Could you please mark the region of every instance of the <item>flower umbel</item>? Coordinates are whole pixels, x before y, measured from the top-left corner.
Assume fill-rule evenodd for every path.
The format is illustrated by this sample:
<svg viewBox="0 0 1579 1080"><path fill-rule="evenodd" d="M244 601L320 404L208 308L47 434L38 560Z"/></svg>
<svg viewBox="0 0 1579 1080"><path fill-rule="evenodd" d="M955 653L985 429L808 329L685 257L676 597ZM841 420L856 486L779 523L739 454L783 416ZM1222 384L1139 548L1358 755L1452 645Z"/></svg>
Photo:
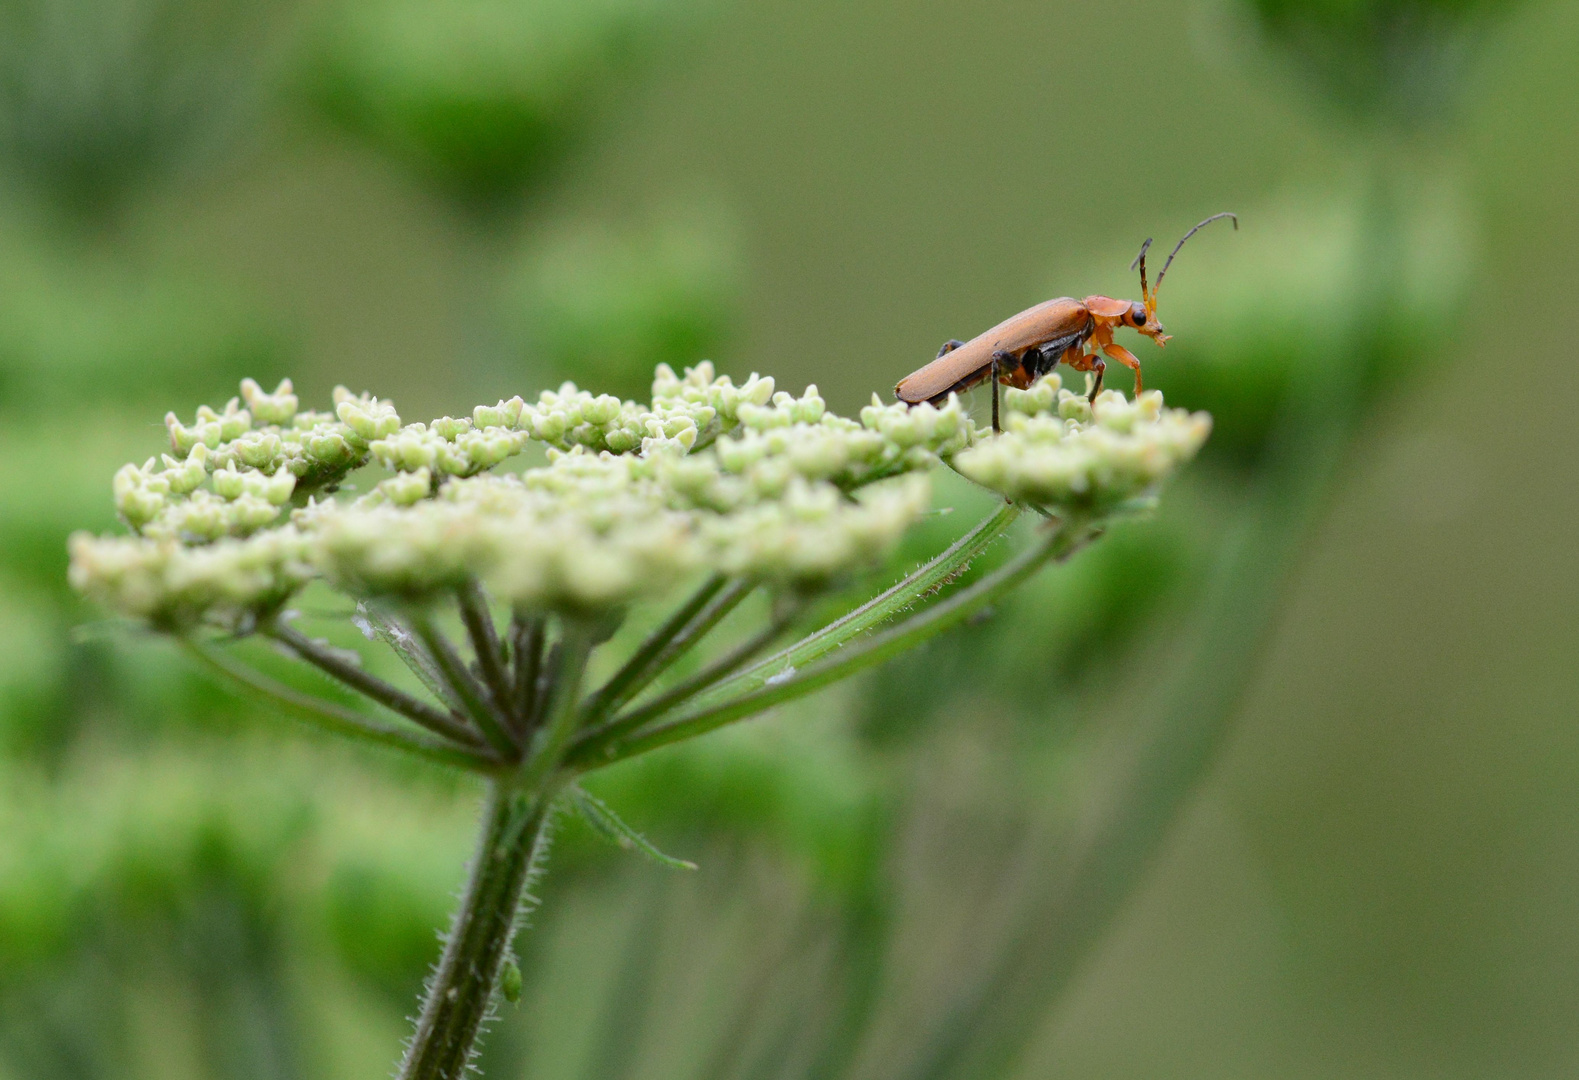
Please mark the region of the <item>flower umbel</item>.
<svg viewBox="0 0 1579 1080"><path fill-rule="evenodd" d="M985 437L952 396L944 407L871 404L855 420L831 413L813 385L797 398L756 374L738 386L704 362L681 376L660 365L647 405L563 386L530 402L518 397L474 409L471 416L404 424L391 403L337 388L332 412L302 411L288 379L270 395L250 379L222 410L200 407L191 425L169 415L170 452L116 473L113 496L129 535L71 537L72 585L107 608L176 636L202 661L323 727L488 775L494 793L473 875L401 1072L404 1077L459 1077L465 1071L505 957L517 907L553 806L591 813L573 785L582 773L758 713L885 660L972 616L1036 570L1090 540L1107 517L1141 506L1208 436L1208 417L1163 408L1161 395L1100 394L1093 407L1048 376L1026 391L1009 391L1005 434ZM852 613L763 658L808 608L805 601L881 564L931 502L929 471L943 461L1009 501L954 545ZM427 693L413 693L364 671L359 655L297 631L285 606L313 582L344 594L356 607L349 624L395 651ZM216 644L212 633L264 636L395 717L348 709L270 680ZM692 594L597 688L583 687L592 651L611 640L630 606L689 585ZM768 593L770 618L680 681L669 671L755 591ZM972 584L931 599L1013 523L1026 504L1048 517L1021 554ZM365 465L387 473L357 497L347 479Z"/></svg>

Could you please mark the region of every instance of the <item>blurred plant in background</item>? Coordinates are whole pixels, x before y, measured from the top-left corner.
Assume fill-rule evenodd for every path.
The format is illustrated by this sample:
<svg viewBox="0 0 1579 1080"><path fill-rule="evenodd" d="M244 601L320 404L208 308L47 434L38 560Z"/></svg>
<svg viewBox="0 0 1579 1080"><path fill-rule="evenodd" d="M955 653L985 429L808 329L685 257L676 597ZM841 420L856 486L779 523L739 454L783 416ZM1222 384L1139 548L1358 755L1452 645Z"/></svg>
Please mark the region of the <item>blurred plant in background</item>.
<svg viewBox="0 0 1579 1080"><path fill-rule="evenodd" d="M304 76L306 91L326 116L428 178L463 206L485 213L512 205L544 183L553 169L634 82L688 7L669 0L467 0L438 7L415 0L375 0L336 5L314 42Z"/></svg>
<svg viewBox="0 0 1579 1080"><path fill-rule="evenodd" d="M538 241L509 280L504 295L505 317L524 357L533 359L551 376L597 385L625 399L639 396L646 388L652 370L663 362L680 369L716 352L731 329L738 301L740 267L733 232L718 208L700 204L663 208L654 220L635 228L617 229L605 223L564 223Z"/></svg>
<svg viewBox="0 0 1579 1080"><path fill-rule="evenodd" d="M99 225L115 221L139 192L225 149L244 129L242 117L256 106L283 5L242 3L237 0L6 0L0 11L6 30L0 60L0 142L7 171L28 183L34 195L80 219Z"/></svg>

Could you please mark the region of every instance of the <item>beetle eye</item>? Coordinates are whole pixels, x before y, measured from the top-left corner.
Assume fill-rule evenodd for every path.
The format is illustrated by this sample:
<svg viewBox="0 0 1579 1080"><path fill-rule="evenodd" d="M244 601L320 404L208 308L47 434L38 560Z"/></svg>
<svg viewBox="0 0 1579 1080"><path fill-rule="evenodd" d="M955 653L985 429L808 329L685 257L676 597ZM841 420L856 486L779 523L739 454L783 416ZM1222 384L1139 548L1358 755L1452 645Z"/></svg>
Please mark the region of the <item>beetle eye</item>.
<svg viewBox="0 0 1579 1080"><path fill-rule="evenodd" d="M1148 320L1148 314L1144 304L1136 303L1132 306L1130 314L1132 322L1137 326L1144 326Z"/></svg>

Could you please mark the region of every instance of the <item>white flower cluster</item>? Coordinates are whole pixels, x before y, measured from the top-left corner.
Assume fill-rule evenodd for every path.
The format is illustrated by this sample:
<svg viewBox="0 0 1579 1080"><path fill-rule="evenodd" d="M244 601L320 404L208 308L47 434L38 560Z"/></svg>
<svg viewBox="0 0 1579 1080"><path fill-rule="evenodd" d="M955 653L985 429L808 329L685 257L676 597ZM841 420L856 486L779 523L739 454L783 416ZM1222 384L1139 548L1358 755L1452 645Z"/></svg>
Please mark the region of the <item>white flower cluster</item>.
<svg viewBox="0 0 1579 1080"><path fill-rule="evenodd" d="M300 412L290 380L283 380L273 394L267 394L250 378L242 383L242 398L232 398L221 412L201 405L193 425L183 424L172 412L165 417L172 450L139 466L130 463L117 472L113 486L117 509L128 525L145 537L200 543L227 537L244 537L277 522L294 495L332 485L366 460L370 440L399 430L400 421L391 404L336 388L336 414Z"/></svg>
<svg viewBox="0 0 1579 1080"><path fill-rule="evenodd" d="M120 614L148 622L162 629L176 630L204 620L238 630L248 629L258 613L276 608L317 575L310 563L308 538L288 524L244 539L226 538L204 546L189 546L173 538L101 537L79 532L70 537L70 582L82 595Z"/></svg>
<svg viewBox="0 0 1579 1080"><path fill-rule="evenodd" d="M1165 408L1160 391L1147 391L1130 403L1121 392L1106 389L1090 404L1084 396L1062 389L1058 374L1052 372L1025 391L1011 389L1006 392L1003 436L981 441L952 458L954 466L967 477L1010 498L1053 508L1062 506L1100 509L1150 492L1173 471L1195 455L1211 431L1209 415Z"/></svg>
<svg viewBox="0 0 1579 1080"><path fill-rule="evenodd" d="M119 471L115 481L117 506L138 537L72 539L72 579L79 589L121 612L167 626L205 618L235 626L278 604L308 581L319 577L354 595L420 597L478 579L498 598L524 608L584 610L627 602L705 568L804 589L883 557L927 505L930 487L918 472L969 443L972 427L956 402L913 420L903 406L865 411L861 422L830 414L814 386L799 397L776 391L772 380L754 376L739 388L704 364L680 377L660 366L651 407L595 396L568 385L529 406L519 398L474 410L472 417L404 425L388 403L337 391L336 416L300 412L288 382L269 396L250 381L222 412L204 408L190 427L169 419L174 455ZM394 472L355 501L301 498L310 481L321 489L370 459ZM549 464L510 477L485 471L522 450L529 438L550 441ZM314 451L337 439L333 456Z"/></svg>
<svg viewBox="0 0 1579 1080"><path fill-rule="evenodd" d="M692 515L668 508L662 488L644 473L642 458L592 455L580 450L520 476L481 476L444 483L436 496L406 505L332 504L303 515L303 528L311 535L313 563L331 583L356 596L394 595L417 598L478 578L497 599L525 608L585 610L615 604L668 587L700 565L702 556Z"/></svg>

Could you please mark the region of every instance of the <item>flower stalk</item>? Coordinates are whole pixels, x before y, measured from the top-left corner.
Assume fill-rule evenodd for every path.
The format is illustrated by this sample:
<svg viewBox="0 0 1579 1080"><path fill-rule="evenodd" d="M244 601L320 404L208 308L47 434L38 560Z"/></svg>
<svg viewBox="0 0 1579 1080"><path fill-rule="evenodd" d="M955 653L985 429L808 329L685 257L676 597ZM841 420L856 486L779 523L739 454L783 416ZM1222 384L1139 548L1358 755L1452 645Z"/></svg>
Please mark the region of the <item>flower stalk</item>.
<svg viewBox="0 0 1579 1080"><path fill-rule="evenodd" d="M522 902L533 871L546 853L550 800L495 782L490 790L481 833L464 896L446 938L444 952L429 985L417 1025L398 1074L401 1080L447 1080L464 1076L475 1054L478 1037L493 1007L493 997L522 914Z"/></svg>

